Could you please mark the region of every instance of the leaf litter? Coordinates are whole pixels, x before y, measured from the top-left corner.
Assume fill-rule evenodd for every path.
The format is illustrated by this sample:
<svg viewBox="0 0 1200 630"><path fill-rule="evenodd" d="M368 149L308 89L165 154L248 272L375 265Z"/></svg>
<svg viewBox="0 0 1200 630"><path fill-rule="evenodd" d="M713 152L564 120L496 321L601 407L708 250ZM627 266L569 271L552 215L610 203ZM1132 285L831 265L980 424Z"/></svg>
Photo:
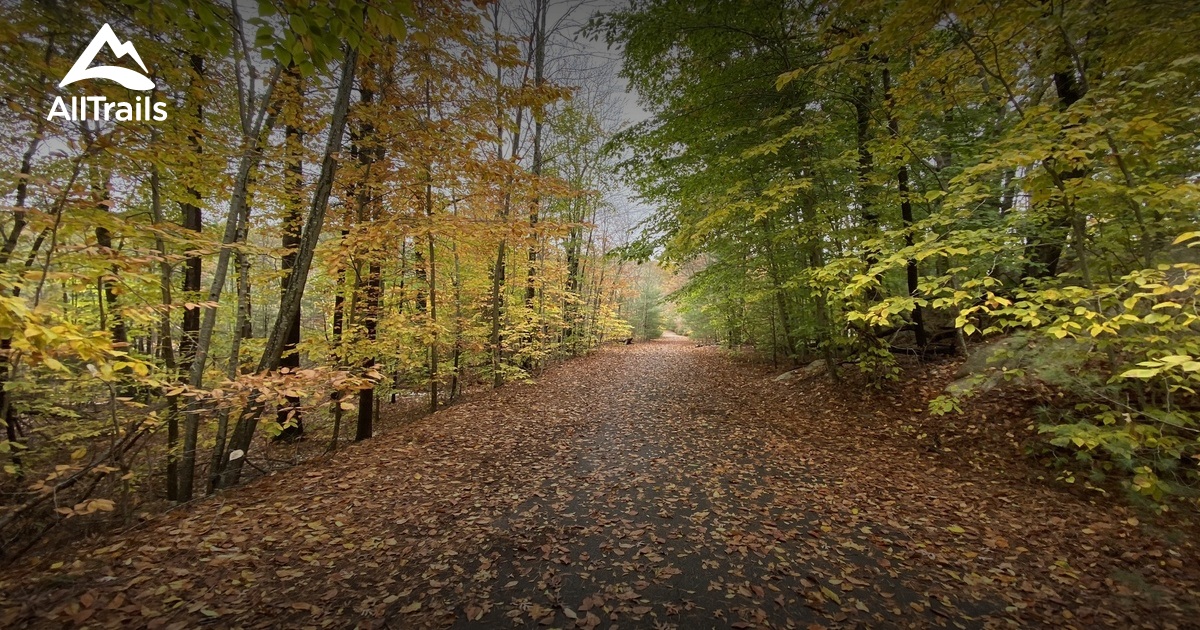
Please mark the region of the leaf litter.
<svg viewBox="0 0 1200 630"><path fill-rule="evenodd" d="M1125 509L1030 482L1013 471L932 451L896 429L895 412L869 397L822 382L783 388L763 372L676 337L652 343L615 347L557 366L533 384L515 385L471 399L401 429L346 449L331 460L261 478L239 489L151 519L139 527L30 558L0 575L0 625L177 628L205 625L249 627L671 628L980 627L1017 625L1187 627L1196 619L1198 555L1189 537L1175 543L1143 526Z"/></svg>

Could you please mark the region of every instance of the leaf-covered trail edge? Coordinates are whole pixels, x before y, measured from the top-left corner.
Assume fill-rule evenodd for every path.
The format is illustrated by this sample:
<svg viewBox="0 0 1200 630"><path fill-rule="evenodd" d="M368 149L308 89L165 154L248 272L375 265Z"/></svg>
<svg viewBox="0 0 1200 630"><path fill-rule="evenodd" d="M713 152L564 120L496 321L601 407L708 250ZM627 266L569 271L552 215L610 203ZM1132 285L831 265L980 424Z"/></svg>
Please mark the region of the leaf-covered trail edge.
<svg viewBox="0 0 1200 630"><path fill-rule="evenodd" d="M654 343L613 347L557 367L535 382L493 391L341 452L330 460L265 477L241 488L152 519L136 528L23 562L0 575L0 624L5 626L192 627L201 624L254 627L751 627L958 626L1024 625L1188 627L1195 624L1200 562L1192 537L1158 531L1111 500L1093 500L1028 480L1017 470L929 449L893 430L905 413L823 381L783 386L762 369L737 364L721 351L672 336Z"/></svg>

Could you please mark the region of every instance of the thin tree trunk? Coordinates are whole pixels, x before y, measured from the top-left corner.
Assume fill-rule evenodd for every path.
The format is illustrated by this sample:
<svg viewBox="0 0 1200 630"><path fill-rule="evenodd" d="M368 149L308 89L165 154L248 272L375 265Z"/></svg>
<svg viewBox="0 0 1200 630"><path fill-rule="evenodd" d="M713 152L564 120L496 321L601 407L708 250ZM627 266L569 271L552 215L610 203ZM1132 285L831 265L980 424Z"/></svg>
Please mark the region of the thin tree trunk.
<svg viewBox="0 0 1200 630"><path fill-rule="evenodd" d="M535 194L529 216L529 228L532 241L528 249L528 267L525 294L525 303L531 328L536 320L533 314L533 303L536 293L536 284L539 242L537 234L541 202L540 193L536 192L540 184L535 180ZM548 0L535 0L534 52L534 87L539 90L544 84L545 38L545 26ZM533 159L532 172L536 179L541 177L543 169L543 155L542 146L543 124L541 115L535 112L534 117ZM531 347L535 341L536 330L530 329L527 342ZM527 358L525 368L529 370L532 366L532 360Z"/></svg>
<svg viewBox="0 0 1200 630"><path fill-rule="evenodd" d="M491 332L490 336L491 356L491 365L493 373L493 386L499 389L503 384L503 375L501 370L502 354L501 324L502 302L503 298L502 291L505 281L506 241L502 238L498 246L496 259L492 271L491 304Z"/></svg>
<svg viewBox="0 0 1200 630"><path fill-rule="evenodd" d="M225 284L231 253L237 237L240 218L246 205L251 173L262 158L261 147L275 123L275 113L266 111L278 79L279 70L277 66L262 96L259 109L247 135L243 137L243 151L233 189L220 251L208 294L208 302L215 304L219 300ZM183 447L180 459L179 486L176 501L189 501L193 496L196 452L198 437L199 419L204 403L194 398L187 407L184 418ZM188 377L188 385L194 389L200 389L216 322L217 308L206 307L198 332L194 355Z"/></svg>
<svg viewBox="0 0 1200 630"><path fill-rule="evenodd" d="M582 228L574 225L569 228L565 246L565 253L567 272L563 312L564 316L564 327L562 331L562 338L564 343L568 340L572 340L572 354L574 351L574 340L577 330L582 327L577 320L579 314L576 301L570 297L580 298L582 284L581 271ZM574 224L582 221L581 213L574 212L575 205L583 202L579 200L571 200L568 205L572 210L568 219Z"/></svg>
<svg viewBox="0 0 1200 630"><path fill-rule="evenodd" d="M779 269L775 254L774 246L771 240L773 231L773 227L767 222L763 227L770 278L772 283L772 289L780 319L785 346L789 362L794 366L798 360L797 347L792 330L792 320L787 301L787 297L783 288L782 275Z"/></svg>
<svg viewBox="0 0 1200 630"><path fill-rule="evenodd" d="M905 232L904 240L907 247L911 248L914 244L914 236L912 230L914 219L913 210L909 193L909 179L907 161L903 161L899 167L897 174L898 191L901 199L901 210L903 225ZM888 126L890 135L894 141L899 141L899 124L895 111L895 104L891 93L890 72L885 63L882 73L884 97L888 112ZM912 316L912 323L918 347L923 348L929 344L923 320L923 308L919 305L914 305ZM919 279L918 263L914 257L906 260L906 276L908 295L918 299Z"/></svg>
<svg viewBox="0 0 1200 630"><path fill-rule="evenodd" d="M303 152L303 132L293 121L288 121L285 130L285 185L288 196L287 212L284 219L281 242L284 252L281 263L283 274L280 287L281 306L294 268L302 230ZM275 438L281 441L294 441L303 437L304 429L299 407L300 401L298 397L287 397L285 405L278 410L277 420L283 429ZM281 368L294 371L300 367L300 356L297 349L301 336L301 314L298 309L285 337L280 363ZM295 102L281 105L291 114L296 113L303 109L301 76L291 64L284 75L285 85L289 92L285 97L295 98Z"/></svg>
<svg viewBox="0 0 1200 630"><path fill-rule="evenodd" d="M439 361L436 304L436 275L435 252L435 237L431 230L428 235L429 299L429 307L428 311L432 337L429 347L430 393L430 412L436 411L438 407L438 365ZM427 200L427 211L432 222L432 205L431 200Z"/></svg>
<svg viewBox="0 0 1200 630"><path fill-rule="evenodd" d="M856 146L858 157L857 169L858 185L858 202L861 219L866 232L863 238L870 239L878 230L878 217L873 209L872 192L870 177L873 167L873 157L869 147L870 133L870 109L873 91L873 73L869 68L866 76L862 77L857 86L853 101L856 124ZM867 248L863 255L868 270L878 262L878 252L871 248ZM873 286L868 293L868 299L875 302L880 298L880 290ZM864 44L864 58L869 58Z"/></svg>
<svg viewBox="0 0 1200 630"><path fill-rule="evenodd" d="M490 338L493 384L496 388L503 386L502 362L503 356L501 322L503 307L504 288L506 280L506 239L502 236L497 247L497 254L492 273L491 302L491 333ZM502 68L496 67L497 100L496 104L497 160L504 160L503 139L504 126L500 97L502 85ZM517 106L514 129L512 133L510 158L515 161L519 150L524 107ZM501 220L507 224L510 215L513 178L509 175L506 182L501 211ZM494 44L494 52L499 57L501 48L499 30L500 3L493 4L492 24L495 31ZM528 62L520 85L524 86L528 73Z"/></svg>
<svg viewBox="0 0 1200 630"><path fill-rule="evenodd" d="M336 155L341 149L358 58L358 48L349 47L345 56L333 108L329 133L322 159L322 164L305 224L295 263L282 306L275 320L255 373L269 372L278 369L285 339L293 319L299 311L309 271L322 228L337 168ZM252 392L249 400L241 413L229 447L247 454L263 405L256 392ZM229 487L237 483L245 456L228 463L221 475L220 487Z"/></svg>
<svg viewBox="0 0 1200 630"><path fill-rule="evenodd" d="M452 355L452 369L449 390L449 398L452 402L458 397L460 385L460 363L462 348L462 335L463 331L462 320L461 269L457 243L457 239L451 239L451 249L453 261L453 270L452 285L455 306L454 323L454 335ZM453 209L453 214L457 219L457 203Z"/></svg>
<svg viewBox="0 0 1200 630"><path fill-rule="evenodd" d="M1047 209L1049 215L1042 225L1036 226L1036 232L1029 237L1030 258L1023 271L1023 277L1045 279L1057 276L1062 256L1069 234L1076 232L1075 207L1066 193L1066 181L1083 177L1084 173L1081 169L1059 172L1053 165L1043 162L1044 166L1059 190L1064 193L1062 202ZM1086 95L1086 89L1079 81L1073 69L1067 69L1052 75L1058 96L1058 108L1063 112ZM1082 247L1083 243L1076 239L1076 247Z"/></svg>
<svg viewBox="0 0 1200 630"><path fill-rule="evenodd" d="M400 267L398 273L398 290L399 300L398 309L403 312L407 303L405 281L407 273L407 236L402 235L400 239L400 252L399 261ZM403 372L398 369L393 372L392 377L393 387L389 402L396 403L399 398L400 391L403 381Z"/></svg>
<svg viewBox="0 0 1200 630"><path fill-rule="evenodd" d="M166 470L166 491L168 499L174 500L177 489L178 466L173 448L178 443L178 420L179 402L177 396L168 396L167 422L168 436L168 448ZM157 353L165 368L170 372L177 368L172 336L171 311L165 308L160 317L157 345ZM167 259L167 251L165 242L161 235L155 234L155 247L161 259L159 263L161 304L168 308L172 303L171 283L172 279L172 268ZM163 222L160 173L156 164L152 162L150 170L151 210L153 223L157 226ZM151 144L155 145L159 140L159 134L156 129L151 129Z"/></svg>
<svg viewBox="0 0 1200 630"><path fill-rule="evenodd" d="M184 309L179 350L180 380L189 384L198 346L201 323L201 310L198 306ZM201 90L195 85L202 82L204 75L204 65L202 56L192 54L189 60L194 74L193 96L197 101L194 125L189 132L189 142L196 160L203 160L203 148L199 138L204 120L203 102L198 96ZM197 295L201 291L202 273L202 256L195 253L188 253L184 265L184 271L181 290L186 301L199 301ZM191 201L180 204L183 228L198 234L202 231L201 195L194 186L188 186L186 192ZM168 420L168 465L178 471L179 426L178 413L173 413ZM176 484L169 486L169 499L179 500L180 487L179 476L176 471Z"/></svg>
<svg viewBox="0 0 1200 630"><path fill-rule="evenodd" d="M121 270L115 262L110 267L110 273L101 279L104 307L104 311L108 317L114 347L127 351L128 341L128 333L124 318L120 310L119 300L115 287ZM98 208L106 214L111 214L111 198L108 191L111 170L102 183L93 169L92 178L93 196ZM112 233L101 224L95 228L96 245L102 250L101 254L106 257L113 257L118 253L113 247Z"/></svg>
<svg viewBox="0 0 1200 630"><path fill-rule="evenodd" d="M28 186L32 172L33 160L41 144L47 120L37 115L33 134L22 156L16 187L16 197L12 208L14 224L0 248L0 265L7 264L16 248L27 222L25 207L27 202ZM48 65L53 55L55 35L51 35L47 41L43 62ZM39 81L44 87L46 78L43 73L39 77ZM39 104L44 101L46 94L44 90L39 100ZM0 392L4 383L0 382Z"/></svg>
<svg viewBox="0 0 1200 630"><path fill-rule="evenodd" d="M237 273L236 287L237 295L237 309L234 330L232 337L226 375L231 382L240 376L240 356L242 339L248 337L246 329L250 319L250 284L249 280L250 266L249 259L240 248L235 254ZM230 409L222 408L218 414L218 425L216 431L216 442L211 455L207 491L210 495L218 489L219 473L228 462L225 458ZM243 216L238 237L238 245L245 245L247 241L249 216ZM249 215L248 206L244 215Z"/></svg>
<svg viewBox="0 0 1200 630"><path fill-rule="evenodd" d="M41 143L45 129L46 121L39 115L35 124L34 132L22 156L16 187L16 196L13 207L13 225L0 248L0 265L5 265L9 262L27 223L25 210L28 193L28 185L32 171L33 159ZM5 425L6 439L13 445L11 459L16 470L16 478L21 481L24 477L19 450L15 445L20 443L16 424L17 420L12 408L11 397L5 387L11 375L8 357L11 349L12 338L6 337L0 340L0 413ZM53 56L54 37L48 38L43 60L47 65ZM34 259L43 239L40 235L34 247L28 267ZM46 76L42 75L39 81L44 84ZM19 294L19 289L14 289L14 295Z"/></svg>
<svg viewBox="0 0 1200 630"><path fill-rule="evenodd" d="M435 236L432 228L434 215L432 169L432 165L426 162L425 169L426 183L424 205L426 219L429 223L427 230L428 252L427 268L428 294L428 320L431 339L429 346L429 362L430 396L429 403L431 412L436 412L438 408L438 377L439 362L436 306L437 302L436 283ZM432 105L431 82L426 78L425 86L426 125L432 125Z"/></svg>
<svg viewBox="0 0 1200 630"><path fill-rule="evenodd" d="M371 172L373 165L384 158L384 149L375 136L375 127L368 119L363 121L357 137L359 162L363 172L363 179L358 185L356 220L363 225L378 218L378 210L371 182ZM382 288L381 283L382 270L372 251L369 257L363 302L362 319L367 346L372 348L376 339L380 312ZM360 441L372 437L376 406L375 387L360 389L355 440ZM368 107L374 100L374 91L366 87L360 87L361 103ZM370 371L376 364L373 353L363 363L364 370ZM356 304L359 298L359 284L356 280L355 288Z"/></svg>
<svg viewBox="0 0 1200 630"><path fill-rule="evenodd" d="M333 319L332 324L332 335L333 363L340 370L344 365L343 336L345 317L345 280L346 270L340 263L336 269ZM333 434L329 448L330 451L336 451L339 441L343 411L341 406L343 401L340 392L334 391L332 398L334 413L334 421ZM348 237L349 230L343 229L341 235L343 241Z"/></svg>

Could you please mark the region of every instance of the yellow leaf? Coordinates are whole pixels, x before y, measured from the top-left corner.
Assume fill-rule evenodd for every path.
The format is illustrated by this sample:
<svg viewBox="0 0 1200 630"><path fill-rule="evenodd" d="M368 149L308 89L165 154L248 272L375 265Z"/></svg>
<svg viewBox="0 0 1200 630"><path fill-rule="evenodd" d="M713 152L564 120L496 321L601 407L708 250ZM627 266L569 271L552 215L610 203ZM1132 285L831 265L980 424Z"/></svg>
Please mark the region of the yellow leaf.
<svg viewBox="0 0 1200 630"><path fill-rule="evenodd" d="M1177 245L1189 240L1200 238L1200 231L1193 231L1191 232L1187 232L1182 234L1175 239L1172 244Z"/></svg>

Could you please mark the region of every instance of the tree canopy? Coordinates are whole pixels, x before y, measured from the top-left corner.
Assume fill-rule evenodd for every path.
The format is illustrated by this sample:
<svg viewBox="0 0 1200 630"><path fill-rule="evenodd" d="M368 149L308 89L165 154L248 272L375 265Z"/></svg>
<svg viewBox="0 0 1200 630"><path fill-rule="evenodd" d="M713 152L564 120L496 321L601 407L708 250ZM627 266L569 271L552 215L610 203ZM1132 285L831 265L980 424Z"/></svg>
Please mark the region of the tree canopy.
<svg viewBox="0 0 1200 630"><path fill-rule="evenodd" d="M5 213L0 220L0 416L4 421L5 482L15 498L0 527L6 542L36 540L41 525L96 511L129 515L142 500L164 495L178 502L237 483L244 470L264 469L254 449L305 439L336 448L344 433L370 438L383 408L421 399L431 411L458 399L465 389L528 378L546 365L630 333L621 311L634 297L632 266L611 253L626 240L611 198L611 157L601 149L617 127L604 63L570 56L573 34L546 18L550 5L402 1L320 2L130 2L12 3L1 9L5 108L0 116ZM134 49L154 87L145 95L100 78L60 86L58 82L104 23L124 47L101 50L95 61L132 67ZM70 104L94 96L113 102L159 103L163 120L46 116L57 97Z"/></svg>
<svg viewBox="0 0 1200 630"><path fill-rule="evenodd" d="M1070 396L1048 406L1041 427L1055 445L1077 450L1076 470L1126 470L1135 489L1155 498L1196 480L1198 363L1197 264L1196 107L1199 13L1191 4L1158 11L1140 2L1047 2L1018 5L983 1L749 2L682 3L670 0L638 0L593 22L592 31L624 50L622 75L637 89L652 118L620 134L629 151L622 170L659 212L647 222L641 250L658 252L690 278L674 295L695 334L777 349L798 362L822 355L832 365L855 365L874 379L893 378L897 354L964 353L968 344L1010 334L1021 340L992 363L1008 380L1038 373ZM957 410L973 387L935 400L937 413Z"/></svg>

